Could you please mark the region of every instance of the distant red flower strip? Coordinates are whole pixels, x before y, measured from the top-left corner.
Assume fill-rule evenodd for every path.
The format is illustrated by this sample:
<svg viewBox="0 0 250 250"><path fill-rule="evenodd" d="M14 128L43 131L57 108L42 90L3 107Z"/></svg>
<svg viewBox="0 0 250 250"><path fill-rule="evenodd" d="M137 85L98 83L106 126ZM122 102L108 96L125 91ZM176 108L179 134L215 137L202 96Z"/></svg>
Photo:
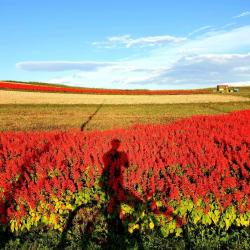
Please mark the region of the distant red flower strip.
<svg viewBox="0 0 250 250"><path fill-rule="evenodd" d="M130 95L172 95L185 94L183 95L190 94L201 94L208 93L208 91L204 90L135 90L103 89L99 89L89 88L83 89L83 88L61 87L41 85L36 85L20 83L0 82L0 89L17 90L35 91L42 92L51 92L72 93L93 94L109 94Z"/></svg>

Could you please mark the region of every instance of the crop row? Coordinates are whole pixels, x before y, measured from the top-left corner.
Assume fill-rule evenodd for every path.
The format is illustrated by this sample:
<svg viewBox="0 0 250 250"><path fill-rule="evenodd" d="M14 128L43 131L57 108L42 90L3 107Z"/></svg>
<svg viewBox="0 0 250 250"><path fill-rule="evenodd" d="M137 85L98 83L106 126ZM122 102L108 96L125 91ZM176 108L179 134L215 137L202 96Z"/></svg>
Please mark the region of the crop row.
<svg viewBox="0 0 250 250"><path fill-rule="evenodd" d="M84 88L86 89L81 88L63 87L59 87L51 86L26 84L22 83L18 83L0 82L0 89L17 90L33 91L46 92L53 92L72 93L93 94L106 94L133 95L169 95L190 94L201 94L208 93L208 91L204 90L127 90L105 89L100 89Z"/></svg>
<svg viewBox="0 0 250 250"><path fill-rule="evenodd" d="M117 204L121 204L118 211L121 219L126 223L129 231L152 229L158 225L165 236L170 233L181 234L183 226L188 223L192 225L212 225L228 230L232 225L242 227L250 225L250 110L223 115L211 116L199 116L181 120L168 125L142 125L134 126L128 129L118 129L105 131L83 132L64 132L60 131L44 132L0 132L0 223L13 231L25 230L37 225L42 224L62 231L70 212L82 204L94 202L106 203L110 214L114 212Z"/></svg>

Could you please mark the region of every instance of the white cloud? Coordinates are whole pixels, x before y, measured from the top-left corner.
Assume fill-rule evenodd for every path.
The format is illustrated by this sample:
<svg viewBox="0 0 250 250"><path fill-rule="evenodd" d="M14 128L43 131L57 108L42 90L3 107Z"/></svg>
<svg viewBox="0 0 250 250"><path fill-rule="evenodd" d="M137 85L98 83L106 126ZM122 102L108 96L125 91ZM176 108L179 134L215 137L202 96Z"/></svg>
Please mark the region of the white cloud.
<svg viewBox="0 0 250 250"><path fill-rule="evenodd" d="M58 75L51 79L50 82L63 83L88 87L115 88L143 88L156 89L169 89L188 88L213 86L220 82L248 82L250 79L249 64L250 66L250 25L246 25L241 27L212 31L207 29L206 32L201 33L197 36L171 46L166 45L151 47L147 49L147 54L138 52L138 56L124 59L120 59L119 62L90 62L80 62L84 65L76 68L80 71L64 75ZM131 36L125 36L123 37L113 37L112 41L121 43L124 39L124 44Z"/></svg>
<svg viewBox="0 0 250 250"><path fill-rule="evenodd" d="M97 72L78 72L74 74L66 76L58 77L50 79L49 83L60 83L64 84L68 83L75 84L79 84L79 86L89 87L110 88L127 88L129 83L131 80L136 81L144 81L154 73L150 70L143 69L134 66L128 62L124 62L120 64L115 64L111 66L107 67L100 68Z"/></svg>
<svg viewBox="0 0 250 250"><path fill-rule="evenodd" d="M156 67L149 70L136 69L136 65L132 66L133 62L124 62L123 64L102 68L97 72L80 72L71 76L54 79L51 79L51 82L64 83L82 83L86 87L117 88L139 88L160 89L165 88L169 89L188 88L213 86L221 82L229 82L229 83L241 81L245 82L250 80L249 74L250 54L208 54L204 55L188 55L180 58L173 64L163 67Z"/></svg>
<svg viewBox="0 0 250 250"><path fill-rule="evenodd" d="M174 44L182 42L186 40L186 38L182 37L177 37L168 35L154 36L149 36L137 38L133 38L129 35L124 35L120 36L116 36L110 37L104 42L94 42L93 45L95 45L99 47L104 47L111 48L119 46L122 46L127 48L136 47L156 46L159 45Z"/></svg>
<svg viewBox="0 0 250 250"><path fill-rule="evenodd" d="M16 64L16 68L28 71L48 71L52 72L61 71L69 71L73 70L90 71L95 71L102 67L106 67L114 64L115 63L107 62L86 61L81 62L63 61L31 61L29 62L20 62Z"/></svg>
<svg viewBox="0 0 250 250"><path fill-rule="evenodd" d="M237 87L244 86L250 86L250 81L244 81L240 82L232 82L228 84L231 86Z"/></svg>
<svg viewBox="0 0 250 250"><path fill-rule="evenodd" d="M246 48L249 49L250 47L250 39L249 35L250 29L250 25L245 25L247 26L240 27L225 31L225 30L206 33L199 37L189 41L179 48L186 49L187 53L190 49L195 49L196 47L196 53L232 53L239 50Z"/></svg>
<svg viewBox="0 0 250 250"><path fill-rule="evenodd" d="M214 85L220 82L236 82L240 79L244 81L248 81L250 79L249 74L250 54L225 54L221 55L211 54L206 55L194 56L186 56L181 58L174 64L172 66L162 70L157 76L148 79L142 82L133 81L132 84L144 84L150 85L157 84L166 86L170 83L174 85L190 85L192 84L202 86L206 86L207 84ZM246 72L238 71L238 69L244 67L249 70Z"/></svg>
<svg viewBox="0 0 250 250"><path fill-rule="evenodd" d="M240 14L233 17L234 18L239 18L243 17L248 16L250 15L250 11L246 11L241 13Z"/></svg>

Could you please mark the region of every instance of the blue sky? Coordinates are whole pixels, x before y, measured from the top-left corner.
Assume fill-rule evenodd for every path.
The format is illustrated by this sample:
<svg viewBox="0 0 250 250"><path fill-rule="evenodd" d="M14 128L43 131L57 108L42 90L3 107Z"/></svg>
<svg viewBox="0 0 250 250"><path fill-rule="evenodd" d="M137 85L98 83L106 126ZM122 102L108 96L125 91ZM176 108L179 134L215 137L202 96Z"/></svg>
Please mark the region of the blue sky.
<svg viewBox="0 0 250 250"><path fill-rule="evenodd" d="M56 0L52 1L0 0L0 79L6 80L35 81L40 81L88 87L119 88L131 89L136 88L162 89L200 88L214 85L221 82L250 84L250 0L217 0L201 1L195 0L183 1L168 1L164 0L146 1L112 1L108 0L104 1Z"/></svg>

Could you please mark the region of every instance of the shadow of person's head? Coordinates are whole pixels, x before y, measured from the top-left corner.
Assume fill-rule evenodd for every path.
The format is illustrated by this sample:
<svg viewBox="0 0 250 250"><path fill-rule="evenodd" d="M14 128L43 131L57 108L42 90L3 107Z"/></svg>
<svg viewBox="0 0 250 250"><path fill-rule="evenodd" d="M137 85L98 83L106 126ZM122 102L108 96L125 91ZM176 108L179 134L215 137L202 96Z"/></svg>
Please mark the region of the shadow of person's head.
<svg viewBox="0 0 250 250"><path fill-rule="evenodd" d="M111 140L111 144L112 150L117 151L121 144L121 141L117 138Z"/></svg>

